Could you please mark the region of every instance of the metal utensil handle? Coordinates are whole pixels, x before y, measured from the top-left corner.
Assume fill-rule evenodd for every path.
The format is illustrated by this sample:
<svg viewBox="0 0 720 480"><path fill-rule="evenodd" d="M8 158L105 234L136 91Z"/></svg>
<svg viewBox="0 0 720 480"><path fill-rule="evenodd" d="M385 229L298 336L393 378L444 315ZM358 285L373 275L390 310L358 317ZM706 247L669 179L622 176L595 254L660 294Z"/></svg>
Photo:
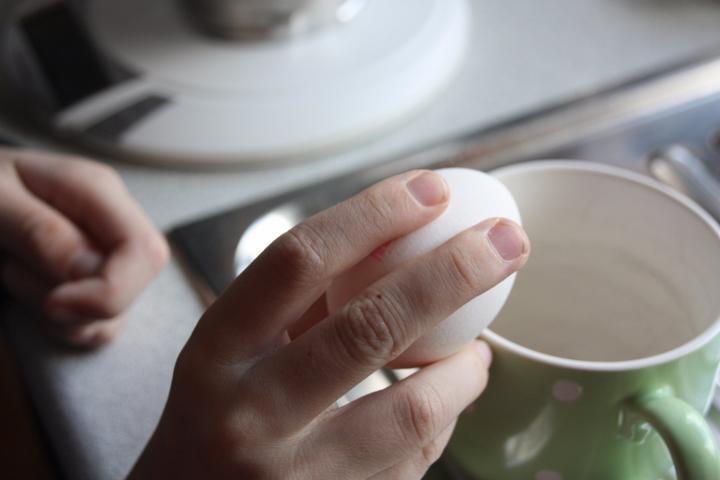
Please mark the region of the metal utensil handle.
<svg viewBox="0 0 720 480"><path fill-rule="evenodd" d="M655 177L686 194L700 205L717 220L720 221L720 181L714 172L710 171L704 162L688 148L682 145L672 145L657 152L651 159L650 168Z"/></svg>

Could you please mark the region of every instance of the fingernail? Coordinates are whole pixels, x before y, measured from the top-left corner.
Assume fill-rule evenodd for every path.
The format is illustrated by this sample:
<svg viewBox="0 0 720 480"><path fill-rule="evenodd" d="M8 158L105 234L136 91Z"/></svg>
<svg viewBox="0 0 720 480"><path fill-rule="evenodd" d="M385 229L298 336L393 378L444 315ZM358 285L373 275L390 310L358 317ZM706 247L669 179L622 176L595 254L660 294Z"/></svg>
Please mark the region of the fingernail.
<svg viewBox="0 0 720 480"><path fill-rule="evenodd" d="M487 235L493 247L502 258L507 261L514 260L527 252L526 236L516 224L505 221L501 219L491 228Z"/></svg>
<svg viewBox="0 0 720 480"><path fill-rule="evenodd" d="M103 263L103 258L97 251L90 249L82 249L71 259L69 268L71 278L79 278L91 276L98 273Z"/></svg>
<svg viewBox="0 0 720 480"><path fill-rule="evenodd" d="M58 308L49 312L49 320L53 322L53 323L66 325L86 322L88 320L71 311L63 308Z"/></svg>
<svg viewBox="0 0 720 480"><path fill-rule="evenodd" d="M485 364L489 367L492 363L493 354L488 344L483 341L475 341L474 345L477 351L483 360Z"/></svg>
<svg viewBox="0 0 720 480"><path fill-rule="evenodd" d="M434 206L445 202L448 196L447 189L447 185L443 177L436 173L427 171L418 175L408 182L407 187L410 192L413 196L421 205L428 206Z"/></svg>

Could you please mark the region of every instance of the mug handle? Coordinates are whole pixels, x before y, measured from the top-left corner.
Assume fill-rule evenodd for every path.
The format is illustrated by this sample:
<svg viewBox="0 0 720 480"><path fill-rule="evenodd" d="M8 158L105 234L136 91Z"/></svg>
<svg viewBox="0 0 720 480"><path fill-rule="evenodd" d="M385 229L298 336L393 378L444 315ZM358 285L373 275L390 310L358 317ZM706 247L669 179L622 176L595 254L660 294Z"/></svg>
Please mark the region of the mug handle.
<svg viewBox="0 0 720 480"><path fill-rule="evenodd" d="M659 434L670 451L675 467L678 480L715 480L720 479L720 451L715 441L714 435L704 416L686 402L674 396L666 389L661 389L649 394L638 397L630 401L628 407L636 414L649 422Z"/></svg>

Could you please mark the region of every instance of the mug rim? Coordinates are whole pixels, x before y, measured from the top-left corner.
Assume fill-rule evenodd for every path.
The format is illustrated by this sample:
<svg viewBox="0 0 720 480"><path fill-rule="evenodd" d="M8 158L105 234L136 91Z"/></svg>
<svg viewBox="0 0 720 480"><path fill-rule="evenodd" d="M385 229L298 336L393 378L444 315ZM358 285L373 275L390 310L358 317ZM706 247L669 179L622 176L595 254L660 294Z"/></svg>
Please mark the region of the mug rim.
<svg viewBox="0 0 720 480"><path fill-rule="evenodd" d="M553 355L534 350L512 341L492 331L491 326L483 332L482 336L491 343L525 358L546 364L575 370L604 371L623 371L640 369L672 362L702 348L720 333L720 312L716 312L714 321L700 333L687 342L665 352L637 359L617 361L600 361L578 360ZM690 198L650 177L622 167L583 160L561 159L544 159L519 163L495 169L488 173L502 182L504 176L520 172L547 171L573 171L604 175L627 181L652 190L673 200L682 206L711 229L720 244L720 224Z"/></svg>

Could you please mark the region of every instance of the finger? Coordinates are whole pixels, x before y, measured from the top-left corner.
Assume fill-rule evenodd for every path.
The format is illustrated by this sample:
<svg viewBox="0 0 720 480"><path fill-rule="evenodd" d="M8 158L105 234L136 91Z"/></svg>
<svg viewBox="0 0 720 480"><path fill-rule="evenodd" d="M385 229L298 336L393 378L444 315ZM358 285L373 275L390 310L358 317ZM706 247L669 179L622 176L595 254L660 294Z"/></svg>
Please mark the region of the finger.
<svg viewBox="0 0 720 480"><path fill-rule="evenodd" d="M94 318L77 318L78 325L67 325L54 323L51 317L45 328L64 343L78 347L96 347L107 343L116 336L126 322L124 318L98 324ZM7 291L17 300L28 306L39 308L53 287L41 277L15 260L10 260L0 269L0 278Z"/></svg>
<svg viewBox="0 0 720 480"><path fill-rule="evenodd" d="M451 425L443 431L440 435L429 444L422 448L416 455L377 474L371 477L370 480L400 480L421 479L432 464L439 460L451 437L455 427L456 421L453 421Z"/></svg>
<svg viewBox="0 0 720 480"><path fill-rule="evenodd" d="M497 284L524 264L529 253L529 242L521 227L508 220L491 219L461 233L436 249L400 267L374 283L337 312L285 347L258 362L250 371L262 382L269 378L283 378L282 384L273 385L273 397L268 399L268 405L281 410L284 405L293 404L292 412L283 413L290 428L302 425L314 418L347 391L376 370L387 364L405 350L416 340L471 299ZM497 243L502 239L507 241L507 246L515 242L518 256L507 261L498 252L491 239Z"/></svg>
<svg viewBox="0 0 720 480"><path fill-rule="evenodd" d="M56 208L82 228L105 251L115 255L117 250L124 261L136 263L129 268L140 272L149 271L157 273L167 261L169 254L167 243L162 235L156 230L140 207L127 191L119 175L111 168L102 164L82 159L26 152L20 155L16 161L18 174L26 186L36 195ZM108 278L122 289L136 293L139 289L122 284L123 278ZM147 284L147 275L137 279L140 286ZM142 262L150 268L143 268ZM113 277L106 272L105 276Z"/></svg>
<svg viewBox="0 0 720 480"><path fill-rule="evenodd" d="M332 457L349 463L338 467L374 473L416 456L453 423L461 412L480 395L486 386L490 356L487 344L476 341L452 356L428 366L404 380L386 389L359 399L333 414L319 429L319 434L326 440L322 443L333 450ZM354 452L363 452L359 456Z"/></svg>
<svg viewBox="0 0 720 480"><path fill-rule="evenodd" d="M161 269L164 260L159 257L148 261L145 245L135 242L124 245L113 253L98 276L64 283L51 291L44 306L45 313L60 323L82 323L86 318L103 319L112 319L124 312Z"/></svg>
<svg viewBox="0 0 720 480"><path fill-rule="evenodd" d="M127 191L120 177L112 168L100 163L73 157L34 152L23 152L18 154L15 162L19 177L31 192L64 214L92 236L97 242L106 247L123 243L153 228L142 210Z"/></svg>
<svg viewBox="0 0 720 480"><path fill-rule="evenodd" d="M102 265L102 258L79 229L56 210L49 206L27 191L12 168L6 167L2 188L0 188L0 247L51 281L59 281L93 274Z"/></svg>
<svg viewBox="0 0 720 480"><path fill-rule="evenodd" d="M11 296L25 305L36 306L40 305L52 287L47 281L37 274L17 261L12 259L2 264L0 272L0 280L2 284Z"/></svg>
<svg viewBox="0 0 720 480"><path fill-rule="evenodd" d="M127 323L127 317L123 315L110 321L100 322L94 322L89 324L79 325L68 325L48 324L46 327L50 334L67 346L84 349L89 348L97 348L105 345L112 341L122 330Z"/></svg>
<svg viewBox="0 0 720 480"><path fill-rule="evenodd" d="M415 171L388 179L373 186L356 196L314 216L277 239L261 256L242 273L210 309L201 322L199 329L209 340L218 356L224 358L245 358L264 350L280 333L303 314L327 287L332 278L370 254L377 246L415 230L439 215L447 205L448 192L444 179L436 173ZM241 337L245 350L241 349L238 341Z"/></svg>

